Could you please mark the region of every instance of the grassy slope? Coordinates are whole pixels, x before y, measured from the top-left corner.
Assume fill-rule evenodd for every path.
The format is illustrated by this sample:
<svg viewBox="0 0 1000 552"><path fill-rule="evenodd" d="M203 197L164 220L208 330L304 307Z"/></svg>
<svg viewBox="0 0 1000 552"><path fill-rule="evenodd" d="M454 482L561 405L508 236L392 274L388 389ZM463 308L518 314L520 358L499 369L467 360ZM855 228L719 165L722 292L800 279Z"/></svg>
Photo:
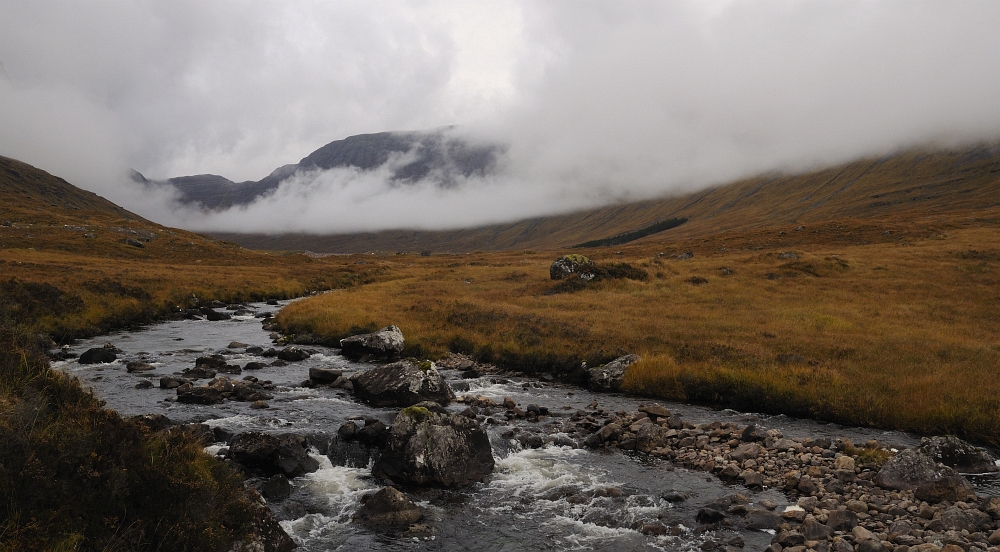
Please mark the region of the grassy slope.
<svg viewBox="0 0 1000 552"><path fill-rule="evenodd" d="M354 265L342 258L314 259L304 255L250 251L237 245L149 222L103 199L26 164L0 157L0 272L4 281L51 284L82 301L77 308L35 321L59 339L91 335L134 322L147 322L177 306L190 306L194 294L202 301L217 299L227 302L276 297L295 297L312 290L346 286L370 279L379 271L374 265ZM129 239L143 243L141 248L122 242Z"/></svg>
<svg viewBox="0 0 1000 552"><path fill-rule="evenodd" d="M450 349L469 353L516 370L561 372L570 379L580 377L579 361L603 362L617 354L635 352L645 357L629 374L626 386L637 394L929 433L956 433L983 443L1000 444L1000 382L994 370L1000 363L1000 211L996 177L989 166L974 166L968 181L956 177L945 184L893 184L889 190L909 189L926 200L904 200L864 218L839 216L887 196L876 189L835 194L826 184L831 173L817 173L814 199L831 219L795 215L803 183L790 198L768 193L772 206L751 202L746 193L723 189L719 194L746 198L728 209L720 198L711 209L722 228L713 233L690 230L687 238L677 238L671 231L615 248L574 250L602 262L628 262L649 272L648 281L619 280L603 282L576 293L549 294L548 265L560 252L518 252L396 257L383 281L299 302L283 310L278 319L291 333L311 333L331 341L362 328L399 324L412 354L436 357ZM764 225L758 217L765 211L775 212L779 222ZM692 250L694 259L676 260L671 254ZM855 165L854 177L876 169ZM779 252L795 251L797 259L778 258ZM735 272L724 277L722 267ZM708 283L691 283L698 276Z"/></svg>
<svg viewBox="0 0 1000 552"><path fill-rule="evenodd" d="M184 434L153 434L107 410L75 381L49 369L36 336L41 332L66 340L156 319L178 305L190 306L194 299L236 301L268 297L284 297L371 280L377 272L375 265L350 265L343 259L316 260L302 255L259 253L183 231L159 226L31 166L4 157L0 159L0 337L0 550L227 550L250 532L259 507L230 468L202 452L200 445ZM146 240L141 248L121 242L126 239Z"/></svg>
<svg viewBox="0 0 1000 552"><path fill-rule="evenodd" d="M847 217L875 218L890 214L916 213L931 209L947 212L1000 204L1000 150L986 146L949 151L910 151L882 158L861 160L837 167L795 175L766 175L699 192L668 198L611 206L593 210L471 229L435 232L404 230L333 236L291 235L275 236L230 234L218 235L246 246L263 249L292 249L325 252L405 251L462 252L520 249L553 249L615 235L640 228L664 218L687 217L689 222L668 232L670 240L712 235L720 231L821 221Z"/></svg>

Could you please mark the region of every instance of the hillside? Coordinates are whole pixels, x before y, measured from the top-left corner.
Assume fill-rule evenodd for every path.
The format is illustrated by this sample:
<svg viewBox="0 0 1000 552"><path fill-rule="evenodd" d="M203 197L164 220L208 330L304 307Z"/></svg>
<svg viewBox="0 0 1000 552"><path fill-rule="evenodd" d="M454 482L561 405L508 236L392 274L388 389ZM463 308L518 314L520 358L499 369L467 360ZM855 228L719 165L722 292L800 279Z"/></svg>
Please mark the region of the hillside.
<svg viewBox="0 0 1000 552"><path fill-rule="evenodd" d="M243 476L203 450L203 443L192 433L181 431L155 432L110 410L77 380L51 368L45 350L80 337L102 334L164 319L185 317L184 309L304 295L311 291L350 286L373 280L381 268L298 255L250 251L237 245L155 224L46 172L16 160L0 157L0 466L0 489L7 498L0 507L0 550L46 551L51 550L220 551L239 549L287 551L292 544L256 494L244 487Z"/></svg>
<svg viewBox="0 0 1000 552"><path fill-rule="evenodd" d="M638 229L663 219L685 217L689 222L670 230L643 239L655 241L688 239L728 231L738 231L770 226L795 226L848 217L871 220L890 215L907 217L925 213L965 211L1000 205L1000 147L993 145L942 151L913 150L885 157L860 160L835 167L795 175L769 174L689 194L477 228L434 232L403 230L326 236L299 234L277 235L221 233L216 236L251 248L335 253L385 251L463 252L561 248Z"/></svg>
<svg viewBox="0 0 1000 552"><path fill-rule="evenodd" d="M444 128L435 131L387 132L352 136L326 144L294 164L288 164L278 168L261 180L236 183L222 176L207 174L171 178L164 182L150 181L136 171L132 176L134 181L145 184L172 185L180 191L180 202L187 204L199 204L206 209L219 210L238 205L246 205L276 189L282 181L300 171L326 170L335 168L354 167L363 170L371 170L382 166L394 156L412 152L414 157L394 168L393 179L400 183L415 182L434 172L441 186L449 186L457 176L483 175L490 170L495 160L497 146L471 144L447 135Z"/></svg>
<svg viewBox="0 0 1000 552"><path fill-rule="evenodd" d="M129 324L147 322L170 313L174 308L202 300L239 301L269 297L292 297L314 290L350 285L369 278L374 268L334 265L336 259L318 260L303 255L252 251L237 245L179 229L158 225L46 172L16 160L0 157L0 268L1 300L25 298L32 304L59 299L73 307L36 320L40 329L60 339L91 335ZM13 305L15 312L26 312L26 305ZM28 295L45 291L44 295L31 299ZM0 311L8 307L0 300ZM52 288L34 288L36 284Z"/></svg>

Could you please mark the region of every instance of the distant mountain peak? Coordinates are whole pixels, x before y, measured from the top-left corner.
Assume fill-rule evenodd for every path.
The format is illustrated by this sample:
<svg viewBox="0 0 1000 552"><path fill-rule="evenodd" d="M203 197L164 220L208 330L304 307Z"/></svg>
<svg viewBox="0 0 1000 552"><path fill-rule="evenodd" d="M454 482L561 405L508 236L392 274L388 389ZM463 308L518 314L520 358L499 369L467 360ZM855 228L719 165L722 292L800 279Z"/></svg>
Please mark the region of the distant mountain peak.
<svg viewBox="0 0 1000 552"><path fill-rule="evenodd" d="M131 179L142 184L171 185L179 190L181 204L198 204L209 210L223 210L236 205L246 205L273 192L284 181L300 172L352 167L364 170L374 170L402 156L402 162L392 167L392 179L403 184L413 183L432 177L440 187L453 187L463 177L483 176L494 170L497 158L504 148L495 144L473 144L450 133L455 127L450 126L427 131L402 131L355 135L328 143L314 151L295 164L287 164L274 170L261 180L236 183L222 176L209 174L176 177L163 181L150 181L134 170Z"/></svg>

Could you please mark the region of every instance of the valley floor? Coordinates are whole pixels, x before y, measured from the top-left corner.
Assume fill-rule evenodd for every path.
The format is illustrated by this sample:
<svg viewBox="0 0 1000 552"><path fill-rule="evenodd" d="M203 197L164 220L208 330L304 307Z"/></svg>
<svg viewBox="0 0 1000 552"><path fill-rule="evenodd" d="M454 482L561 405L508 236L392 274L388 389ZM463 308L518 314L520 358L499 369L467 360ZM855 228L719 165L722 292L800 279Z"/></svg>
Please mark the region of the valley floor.
<svg viewBox="0 0 1000 552"><path fill-rule="evenodd" d="M440 358L452 350L523 373L550 372L569 380L581 378L581 361L593 366L630 352L643 358L628 371L623 388L641 395L931 434L954 433L984 444L1000 445L1000 380L995 372L1000 363L1000 273L1000 210L994 208L905 218L843 219L819 224L764 228L675 242L666 241L670 231L625 246L591 250L348 257L379 268L377 281L298 302L284 309L277 320L297 341L333 343L347 335L396 323L404 331L411 356ZM580 251L607 268L626 263L641 273L575 285L549 280L549 266L556 257Z"/></svg>

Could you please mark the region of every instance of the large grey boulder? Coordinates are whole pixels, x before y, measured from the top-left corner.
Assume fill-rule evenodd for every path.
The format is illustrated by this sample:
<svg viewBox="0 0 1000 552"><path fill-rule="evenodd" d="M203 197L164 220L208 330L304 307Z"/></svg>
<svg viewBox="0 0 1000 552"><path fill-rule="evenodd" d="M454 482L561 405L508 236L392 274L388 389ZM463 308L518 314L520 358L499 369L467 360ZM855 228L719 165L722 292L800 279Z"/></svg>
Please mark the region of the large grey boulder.
<svg viewBox="0 0 1000 552"><path fill-rule="evenodd" d="M914 490L922 484L944 478L959 475L953 469L935 462L934 459L914 449L907 449L900 452L888 460L875 476L874 481L878 486L888 489L897 490Z"/></svg>
<svg viewBox="0 0 1000 552"><path fill-rule="evenodd" d="M349 379L352 383L354 396L361 401L374 406L408 407L424 401L433 401L445 405L455 398L454 394L432 362L417 363L409 359L376 367L366 371L356 373Z"/></svg>
<svg viewBox="0 0 1000 552"><path fill-rule="evenodd" d="M955 436L942 436L926 437L921 440L920 451L927 455L936 461L952 468L961 473L975 474L1000 472L996 464L996 459L986 450L972 445Z"/></svg>
<svg viewBox="0 0 1000 552"><path fill-rule="evenodd" d="M348 337L340 341L342 355L353 360L390 360L399 358L404 348L404 337L399 327L390 325L375 332Z"/></svg>
<svg viewBox="0 0 1000 552"><path fill-rule="evenodd" d="M487 434L477 421L462 415L440 414L421 407L409 407L401 411L394 420L386 448L373 467L372 473L377 477L397 484L454 488L477 482L493 471L495 463Z"/></svg>
<svg viewBox="0 0 1000 552"><path fill-rule="evenodd" d="M620 357L602 366L588 369L588 378L589 386L593 391L615 392L619 390L627 368L639 360L638 355L631 354Z"/></svg>
<svg viewBox="0 0 1000 552"><path fill-rule="evenodd" d="M243 466L251 473L270 476L280 473L288 477L295 477L318 470L319 463L307 453L307 438L292 434L276 435L250 431L238 434L231 440L227 457Z"/></svg>

